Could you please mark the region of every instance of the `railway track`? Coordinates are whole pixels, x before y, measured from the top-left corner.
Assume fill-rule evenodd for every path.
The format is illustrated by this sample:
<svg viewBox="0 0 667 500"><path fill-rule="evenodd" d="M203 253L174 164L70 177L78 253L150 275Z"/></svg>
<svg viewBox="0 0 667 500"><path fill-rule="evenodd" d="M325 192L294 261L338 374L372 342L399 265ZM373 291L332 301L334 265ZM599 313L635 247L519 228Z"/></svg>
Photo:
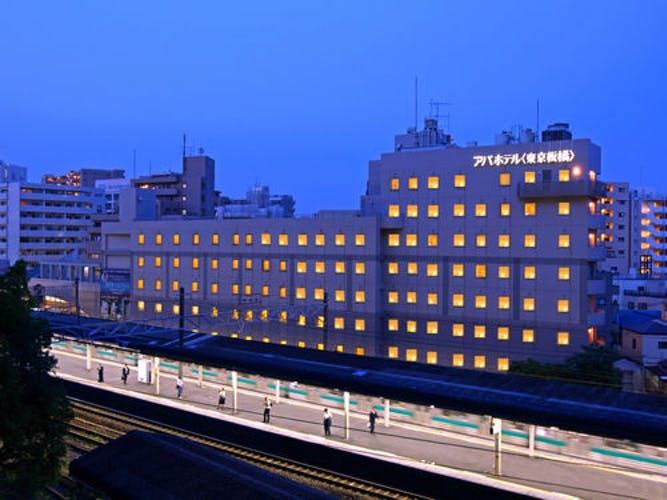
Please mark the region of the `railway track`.
<svg viewBox="0 0 667 500"><path fill-rule="evenodd" d="M185 438L208 446L256 466L318 489L339 498L373 498L392 499L425 498L423 497L323 469L226 442L117 411L72 399L74 417L70 423L70 431L67 442L73 455L79 455L115 439L133 430L139 430L163 433Z"/></svg>

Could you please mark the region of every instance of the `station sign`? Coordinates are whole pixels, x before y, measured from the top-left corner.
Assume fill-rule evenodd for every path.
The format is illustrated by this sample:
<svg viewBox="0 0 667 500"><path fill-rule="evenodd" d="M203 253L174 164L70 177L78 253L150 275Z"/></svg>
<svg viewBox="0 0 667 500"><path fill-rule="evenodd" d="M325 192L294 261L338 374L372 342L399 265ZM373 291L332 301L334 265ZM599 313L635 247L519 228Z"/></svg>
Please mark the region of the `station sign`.
<svg viewBox="0 0 667 500"><path fill-rule="evenodd" d="M563 163L569 163L574 161L575 155L573 149L562 149L562 150L516 153L497 154L485 155L477 155L473 156L473 167L513 166L528 165L537 165Z"/></svg>

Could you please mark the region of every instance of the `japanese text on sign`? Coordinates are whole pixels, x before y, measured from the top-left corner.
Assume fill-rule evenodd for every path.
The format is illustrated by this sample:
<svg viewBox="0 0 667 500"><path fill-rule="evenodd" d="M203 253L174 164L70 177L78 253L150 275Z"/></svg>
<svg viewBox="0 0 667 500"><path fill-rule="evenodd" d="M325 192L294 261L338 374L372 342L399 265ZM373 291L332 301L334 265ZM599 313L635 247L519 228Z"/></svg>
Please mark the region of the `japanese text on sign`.
<svg viewBox="0 0 667 500"><path fill-rule="evenodd" d="M570 149L565 150L519 153L498 154L486 155L473 155L474 167L498 166L534 165L556 163L568 163L573 161L575 157L574 151Z"/></svg>

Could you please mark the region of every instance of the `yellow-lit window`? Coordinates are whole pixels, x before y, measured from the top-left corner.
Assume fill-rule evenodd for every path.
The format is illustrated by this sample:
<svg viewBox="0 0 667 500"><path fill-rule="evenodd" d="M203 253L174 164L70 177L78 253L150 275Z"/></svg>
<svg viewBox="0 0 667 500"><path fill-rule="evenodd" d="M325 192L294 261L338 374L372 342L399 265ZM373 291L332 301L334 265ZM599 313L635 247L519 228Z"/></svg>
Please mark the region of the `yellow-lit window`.
<svg viewBox="0 0 667 500"><path fill-rule="evenodd" d="M284 323L286 323L288 318L288 316L287 311L280 311L279 316L279 322Z"/></svg>
<svg viewBox="0 0 667 500"><path fill-rule="evenodd" d="M388 349L388 358L392 359L396 359L400 356L399 355L398 347L394 346L389 346Z"/></svg>
<svg viewBox="0 0 667 500"><path fill-rule="evenodd" d="M475 308L479 309L483 309L486 308L487 304L487 299L486 295L476 295L475 298Z"/></svg>
<svg viewBox="0 0 667 500"><path fill-rule="evenodd" d="M288 246L289 242L289 239L288 234L282 233L281 232L278 236L278 245L281 246Z"/></svg>
<svg viewBox="0 0 667 500"><path fill-rule="evenodd" d="M355 331L365 331L366 329L366 324L365 319L362 319L359 318L355 319Z"/></svg>
<svg viewBox="0 0 667 500"><path fill-rule="evenodd" d="M511 211L510 210L510 204L508 203L501 203L500 206L500 216L501 216L505 217L510 216Z"/></svg>
<svg viewBox="0 0 667 500"><path fill-rule="evenodd" d="M307 246L308 242L308 235L303 233L299 233L297 236L297 245L300 246Z"/></svg>
<svg viewBox="0 0 667 500"><path fill-rule="evenodd" d="M524 266L524 279L528 280L532 280L536 279L536 270L535 266L530 266L526 265L528 266Z"/></svg>
<svg viewBox="0 0 667 500"><path fill-rule="evenodd" d="M211 309L211 316L214 317L218 317L219 315L219 311L218 307L214 306ZM216 334L212 332L214 335Z"/></svg>
<svg viewBox="0 0 667 500"><path fill-rule="evenodd" d="M400 186L400 182L398 178L395 177L390 179L390 189L391 191L395 191L399 190Z"/></svg>
<svg viewBox="0 0 667 500"><path fill-rule="evenodd" d="M568 266L563 266L558 268L558 279L561 280L570 280L570 267Z"/></svg>
<svg viewBox="0 0 667 500"><path fill-rule="evenodd" d="M398 302L398 292L396 291L389 291L388 294L388 303L393 304L399 303Z"/></svg>
<svg viewBox="0 0 667 500"><path fill-rule="evenodd" d="M219 245L220 238L218 233L212 233L211 240L211 244L214 245Z"/></svg>
<svg viewBox="0 0 667 500"><path fill-rule="evenodd" d="M200 237L199 233L193 233L192 238L192 244L195 245L199 245L200 243Z"/></svg>
<svg viewBox="0 0 667 500"><path fill-rule="evenodd" d="M558 174L558 178L559 182L569 182L570 180L570 170L568 169L559 169Z"/></svg>
<svg viewBox="0 0 667 500"><path fill-rule="evenodd" d="M459 337L465 336L464 335L464 324L460 323L453 323L452 326L452 336Z"/></svg>
<svg viewBox="0 0 667 500"><path fill-rule="evenodd" d="M324 300L324 289L322 288L314 288L313 293L313 299L316 300L320 301Z"/></svg>
<svg viewBox="0 0 667 500"><path fill-rule="evenodd" d="M391 247L396 247L400 246L400 235L396 233L392 233L388 234L388 246Z"/></svg>
<svg viewBox="0 0 667 500"><path fill-rule="evenodd" d="M237 284L232 284L231 289L231 293L234 295L238 295L239 293L239 285Z"/></svg>
<svg viewBox="0 0 667 500"><path fill-rule="evenodd" d="M244 286L244 294L247 295L252 295L252 285L248 284Z"/></svg>
<svg viewBox="0 0 667 500"><path fill-rule="evenodd" d="M499 265L498 268L498 278L501 279L509 279L510 275L510 267L506 265Z"/></svg>
<svg viewBox="0 0 667 500"><path fill-rule="evenodd" d="M453 216L456 217L461 217L465 216L465 205L463 204L454 204L453 207Z"/></svg>
<svg viewBox="0 0 667 500"><path fill-rule="evenodd" d="M325 243L326 239L324 234L322 233L317 233L315 236L315 245L318 246L325 246Z"/></svg>
<svg viewBox="0 0 667 500"><path fill-rule="evenodd" d="M510 235L508 234L502 234L498 235L498 247L501 248L508 248L510 245Z"/></svg>
<svg viewBox="0 0 667 500"><path fill-rule="evenodd" d="M239 245L240 239L240 235L237 233L233 233L232 238L232 245L237 246L235 245Z"/></svg>
<svg viewBox="0 0 667 500"><path fill-rule="evenodd" d="M145 262L145 258L143 256L139 256L138 258L137 256L137 266L140 267L144 267Z"/></svg>
<svg viewBox="0 0 667 500"><path fill-rule="evenodd" d="M269 314L268 310L264 309L260 311L260 320L263 321L267 321L269 316Z"/></svg>
<svg viewBox="0 0 667 500"><path fill-rule="evenodd" d="M408 262L407 265L407 274L412 275L417 275L418 273L418 266L417 262Z"/></svg>
<svg viewBox="0 0 667 500"><path fill-rule="evenodd" d="M505 326L498 326L497 329L497 339L500 340L509 340L509 327Z"/></svg>
<svg viewBox="0 0 667 500"><path fill-rule="evenodd" d="M439 189L439 183L440 179L439 176L431 176L427 177L427 185L428 189L432 189L435 190Z"/></svg>
<svg viewBox="0 0 667 500"><path fill-rule="evenodd" d="M161 245L163 241L163 237L161 233L157 233L155 236L155 240L154 240L156 245Z"/></svg>
<svg viewBox="0 0 667 500"><path fill-rule="evenodd" d="M557 311L560 313L565 313L569 312L570 307L569 300L567 299L559 299L557 302Z"/></svg>
<svg viewBox="0 0 667 500"><path fill-rule="evenodd" d="M437 305L439 297L438 298L438 293L432 292L427 294L427 304L430 305Z"/></svg>
<svg viewBox="0 0 667 500"><path fill-rule="evenodd" d="M504 358L498 358L497 361L497 367L498 371L508 371L509 369L509 358L502 357Z"/></svg>
<svg viewBox="0 0 667 500"><path fill-rule="evenodd" d="M218 294L219 288L219 287L218 283L214 282L210 284L211 293L214 294Z"/></svg>
<svg viewBox="0 0 667 500"><path fill-rule="evenodd" d="M179 268L180 266L180 258L178 257L173 257L172 262L172 267L175 268Z"/></svg>
<svg viewBox="0 0 667 500"><path fill-rule="evenodd" d="M178 233L174 233L172 236L172 244L175 245L179 245L180 243L180 234Z"/></svg>
<svg viewBox="0 0 667 500"><path fill-rule="evenodd" d="M154 312L157 313L162 313L163 311L163 307L161 303L155 303L154 306Z"/></svg>
<svg viewBox="0 0 667 500"><path fill-rule="evenodd" d="M439 268L438 264L427 264L426 271L427 276L430 277L437 277L439 273Z"/></svg>
<svg viewBox="0 0 667 500"><path fill-rule="evenodd" d="M356 262L355 265L355 274L362 275L366 273L366 267L365 262Z"/></svg>
<svg viewBox="0 0 667 500"><path fill-rule="evenodd" d="M287 261L285 260L280 260L279 263L279 271L282 272L286 272L287 270Z"/></svg>
<svg viewBox="0 0 667 500"><path fill-rule="evenodd" d="M559 234L558 237L558 247L561 248L566 248L570 247L570 235L568 234Z"/></svg>
<svg viewBox="0 0 667 500"><path fill-rule="evenodd" d="M478 278L482 279L486 278L487 274L487 265L485 264L476 264L475 267L475 277Z"/></svg>
<svg viewBox="0 0 667 500"><path fill-rule="evenodd" d="M214 258L210 260L211 265L211 269L216 270L219 268L219 260L216 258Z"/></svg>
<svg viewBox="0 0 667 500"><path fill-rule="evenodd" d="M526 311L534 311L535 309L535 298L531 297L525 297L523 300L523 310Z"/></svg>
<svg viewBox="0 0 667 500"><path fill-rule="evenodd" d="M361 233L357 233L356 235L355 233L355 246L361 247L365 247L366 241L365 234Z"/></svg>
<svg viewBox="0 0 667 500"><path fill-rule="evenodd" d="M486 326L484 325L474 325L474 338L486 338Z"/></svg>
<svg viewBox="0 0 667 500"><path fill-rule="evenodd" d="M527 343L534 343L535 333L534 329L523 329L522 332L522 342Z"/></svg>
<svg viewBox="0 0 667 500"><path fill-rule="evenodd" d="M524 237L524 247L529 248L535 248L536 246L536 235L534 234L525 234Z"/></svg>
<svg viewBox="0 0 667 500"><path fill-rule="evenodd" d="M570 202L559 202L558 205L558 215L570 215Z"/></svg>
<svg viewBox="0 0 667 500"><path fill-rule="evenodd" d="M261 244L267 246L271 244L271 234L269 233L262 233L261 236Z"/></svg>
<svg viewBox="0 0 667 500"><path fill-rule="evenodd" d="M453 234L453 246L456 247L464 247L465 245L465 234L461 233L457 233Z"/></svg>
<svg viewBox="0 0 667 500"><path fill-rule="evenodd" d="M406 233L405 242L406 247L416 247L417 245L417 234L411 233L407 234Z"/></svg>
<svg viewBox="0 0 667 500"><path fill-rule="evenodd" d="M427 321L426 326L426 333L429 334L434 335L439 333L439 328L438 321Z"/></svg>
<svg viewBox="0 0 667 500"><path fill-rule="evenodd" d="M270 260L268 259L263 259L262 262L262 271L266 272L270 271L270 265L271 267Z"/></svg>
<svg viewBox="0 0 667 500"><path fill-rule="evenodd" d="M393 218L399 217L400 215L400 205L394 204L392 204L388 206L388 217Z"/></svg>
<svg viewBox="0 0 667 500"><path fill-rule="evenodd" d="M199 286L198 282L194 281L192 282L191 283L191 291L194 292L198 292L199 288Z"/></svg>
<svg viewBox="0 0 667 500"><path fill-rule="evenodd" d="M345 246L345 234L341 233L336 233L335 236L335 240L334 242L335 246Z"/></svg>
<svg viewBox="0 0 667 500"><path fill-rule="evenodd" d="M464 365L464 355L459 353L452 355L452 365L455 367L463 367Z"/></svg>
<svg viewBox="0 0 667 500"><path fill-rule="evenodd" d="M344 318L340 317L335 317L334 320L334 329L339 330L343 330L345 327L345 322Z"/></svg>
<svg viewBox="0 0 667 500"><path fill-rule="evenodd" d="M297 325L300 326L306 326L307 320L306 316L302 314L299 314L297 317Z"/></svg>
<svg viewBox="0 0 667 500"><path fill-rule="evenodd" d="M459 188L464 188L466 185L466 176L463 174L456 174L454 177L454 187Z"/></svg>
<svg viewBox="0 0 667 500"><path fill-rule="evenodd" d="M389 262L388 265L388 274L393 275L399 274L398 273L398 268L399 270L398 263L396 262Z"/></svg>
<svg viewBox="0 0 667 500"><path fill-rule="evenodd" d="M439 205L435 204L429 204L427 207L427 214L429 218L438 218L439 216Z"/></svg>
<svg viewBox="0 0 667 500"><path fill-rule="evenodd" d="M253 241L253 237L252 233L247 233L245 236L245 244L248 246L252 245ZM270 235L269 237L269 245L270 243Z"/></svg>
<svg viewBox="0 0 667 500"><path fill-rule="evenodd" d="M140 278L141 279L137 279L137 281L136 288L142 290L140 289L144 289L144 280Z"/></svg>
<svg viewBox="0 0 667 500"><path fill-rule="evenodd" d="M137 236L137 241L138 245L144 245L145 243L145 236L143 233L139 233Z"/></svg>
<svg viewBox="0 0 667 500"><path fill-rule="evenodd" d="M480 217L486 217L487 215L487 207L486 203L479 203L475 204L475 216Z"/></svg>
<svg viewBox="0 0 667 500"><path fill-rule="evenodd" d="M262 292L261 292L263 296L268 296L270 291L270 289L269 285L263 285L262 288Z"/></svg>
<svg viewBox="0 0 667 500"><path fill-rule="evenodd" d="M464 294L453 294L452 297L452 306L455 307L464 307Z"/></svg>
<svg viewBox="0 0 667 500"><path fill-rule="evenodd" d="M487 238L486 234L477 234L475 238L475 241L476 247L486 247L487 243Z"/></svg>
<svg viewBox="0 0 667 500"><path fill-rule="evenodd" d="M336 289L335 292L334 296L335 298L335 302L345 302L345 291L340 289Z"/></svg>
<svg viewBox="0 0 667 500"><path fill-rule="evenodd" d="M162 280L158 279L156 279L154 285L154 289L160 291L158 290L162 290Z"/></svg>
<svg viewBox="0 0 667 500"><path fill-rule="evenodd" d="M536 181L536 172L534 171L525 171L524 174L524 182L527 183L535 183Z"/></svg>
<svg viewBox="0 0 667 500"><path fill-rule="evenodd" d="M503 172L499 174L499 185L502 186L509 186L511 182L511 176L509 172Z"/></svg>
<svg viewBox="0 0 667 500"><path fill-rule="evenodd" d="M252 271L252 259L246 259L245 262L245 266L246 270L251 271Z"/></svg>
<svg viewBox="0 0 667 500"><path fill-rule="evenodd" d="M406 323L406 333L416 333L417 331L417 321L413 320L407 320Z"/></svg>
<svg viewBox="0 0 667 500"><path fill-rule="evenodd" d="M499 296L498 299L498 309L502 310L506 310L510 308L510 297L508 296Z"/></svg>
<svg viewBox="0 0 667 500"><path fill-rule="evenodd" d="M141 300L137 301L137 309L139 312L143 312L145 309L145 302Z"/></svg>
<svg viewBox="0 0 667 500"><path fill-rule="evenodd" d="M179 291L180 285L179 281L177 280L172 280L171 286L171 290L177 292Z"/></svg>
<svg viewBox="0 0 667 500"><path fill-rule="evenodd" d="M326 265L325 267L325 262L321 261L316 261L315 264L315 273L320 274L321 274L325 273Z"/></svg>
<svg viewBox="0 0 667 500"><path fill-rule="evenodd" d="M417 349L406 349L406 361L412 362L416 362L418 354L417 353Z"/></svg>
<svg viewBox="0 0 667 500"><path fill-rule="evenodd" d="M285 287L279 287L279 297L282 298L287 298L287 288Z"/></svg>
<svg viewBox="0 0 667 500"><path fill-rule="evenodd" d="M482 355L475 355L474 358L474 367L478 369L484 369L486 366L486 356Z"/></svg>
<svg viewBox="0 0 667 500"><path fill-rule="evenodd" d="M560 345L569 345L570 341L570 336L569 332L565 332L561 331L562 332L557 332L557 344Z"/></svg>
<svg viewBox="0 0 667 500"><path fill-rule="evenodd" d="M335 268L336 274L345 274L345 262L341 261L343 260L339 260L337 261L336 262L336 266Z"/></svg>
<svg viewBox="0 0 667 500"><path fill-rule="evenodd" d="M393 319L388 319L387 327L388 331L398 331L399 326L399 322L398 319L392 318Z"/></svg>
<svg viewBox="0 0 667 500"><path fill-rule="evenodd" d="M439 239L438 234L432 233L428 235L427 240L427 246L430 247L437 247L439 243Z"/></svg>
<svg viewBox="0 0 667 500"><path fill-rule="evenodd" d="M307 263L304 261L298 261L296 267L296 272L300 274L306 273L307 271Z"/></svg>
<svg viewBox="0 0 667 500"><path fill-rule="evenodd" d="M408 180L408 189L411 190L417 190L418 188L418 178L416 177L409 177Z"/></svg>
<svg viewBox="0 0 667 500"><path fill-rule="evenodd" d="M417 293L414 291L409 291L407 292L406 293L406 303L413 304L417 303Z"/></svg>
<svg viewBox="0 0 667 500"><path fill-rule="evenodd" d="M306 343L303 341L297 341L297 346L303 348L307 347L306 346Z"/></svg>
<svg viewBox="0 0 667 500"><path fill-rule="evenodd" d="M239 268L239 263L240 263L239 259L232 259L231 266L233 270L238 270Z"/></svg>
<svg viewBox="0 0 667 500"><path fill-rule="evenodd" d="M295 298L299 300L305 300L306 298L306 288L304 287L297 287L295 291Z"/></svg>
<svg viewBox="0 0 667 500"><path fill-rule="evenodd" d="M192 269L199 269L200 265L200 259L196 257L193 257L192 260Z"/></svg>
<svg viewBox="0 0 667 500"><path fill-rule="evenodd" d="M356 292L355 290L355 302L358 303L365 303L366 299L365 291L361 290L357 290Z"/></svg>
<svg viewBox="0 0 667 500"><path fill-rule="evenodd" d="M418 217L418 205L410 204L408 204L406 208L406 216L410 218L414 218Z"/></svg>
<svg viewBox="0 0 667 500"><path fill-rule="evenodd" d="M524 205L524 215L527 216L535 216L536 214L536 203L532 202L525 202Z"/></svg>

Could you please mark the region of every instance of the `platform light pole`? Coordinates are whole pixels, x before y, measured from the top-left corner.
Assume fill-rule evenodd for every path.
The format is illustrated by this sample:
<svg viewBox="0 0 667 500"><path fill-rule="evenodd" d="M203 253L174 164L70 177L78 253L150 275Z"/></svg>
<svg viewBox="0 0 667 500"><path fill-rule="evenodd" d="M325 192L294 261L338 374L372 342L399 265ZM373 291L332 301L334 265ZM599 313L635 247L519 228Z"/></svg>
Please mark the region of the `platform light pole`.
<svg viewBox="0 0 667 500"><path fill-rule="evenodd" d="M180 287L179 290L179 349L179 353L182 353L183 349L184 339L183 340L184 332L184 287ZM183 377L182 361L179 364L179 377Z"/></svg>

